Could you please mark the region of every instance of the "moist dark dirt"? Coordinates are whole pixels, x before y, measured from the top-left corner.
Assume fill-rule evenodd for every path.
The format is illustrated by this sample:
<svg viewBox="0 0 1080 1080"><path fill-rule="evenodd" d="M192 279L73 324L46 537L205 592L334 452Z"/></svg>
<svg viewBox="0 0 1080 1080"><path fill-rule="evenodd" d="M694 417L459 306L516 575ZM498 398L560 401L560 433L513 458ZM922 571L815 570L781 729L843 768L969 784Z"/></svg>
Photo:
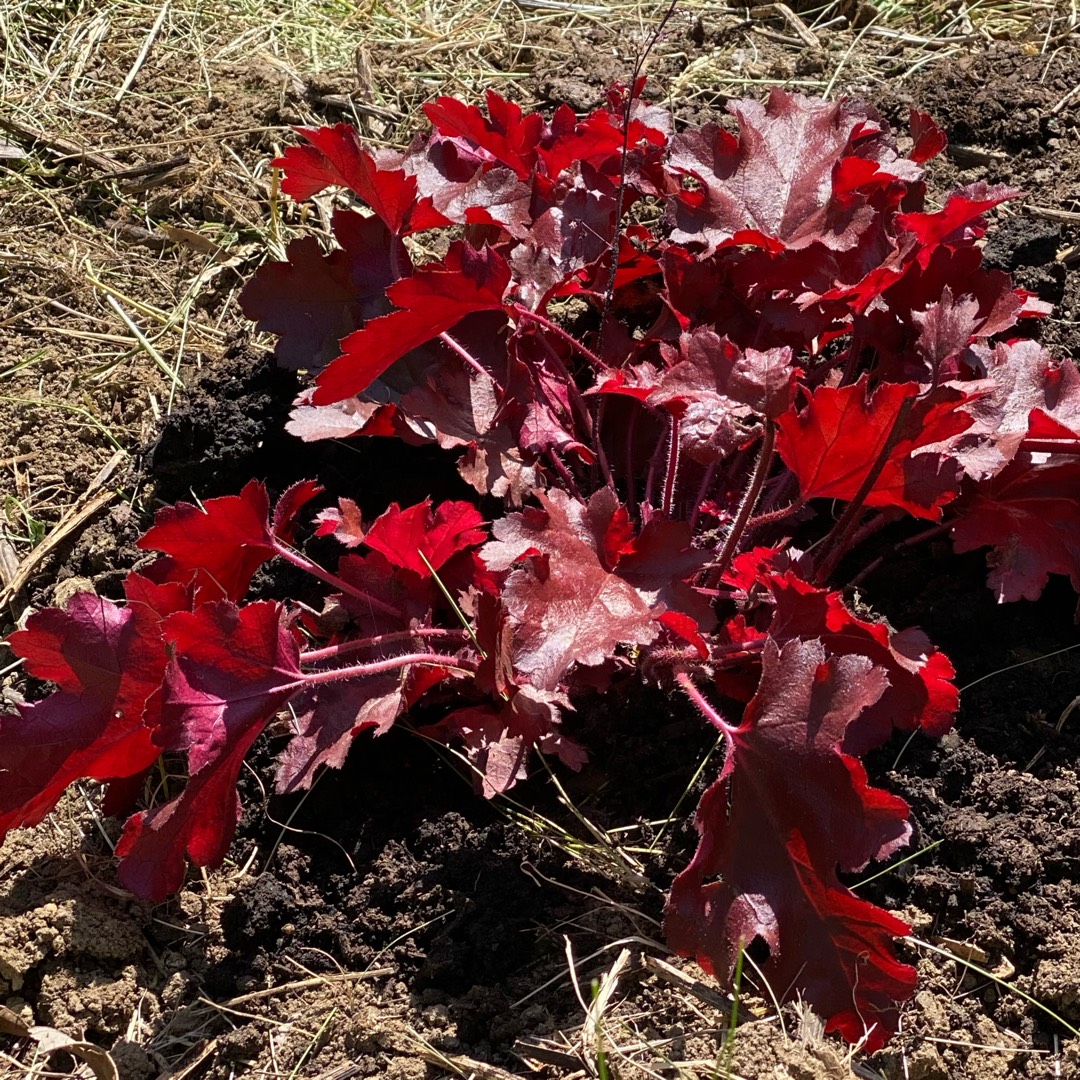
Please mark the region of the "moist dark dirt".
<svg viewBox="0 0 1080 1080"><path fill-rule="evenodd" d="M588 769L559 779L573 807L619 843L599 843L543 771L514 790L514 803L487 803L476 795L463 767L412 729L358 742L343 771L326 773L306 798L267 798L258 777L267 775L284 733L269 733L242 778L243 817L229 862L158 909L134 902L115 886L107 820L98 830L75 791L46 827L8 839L0 897L0 990L11 1009L111 1047L122 1077L349 1076L567 1076L595 1057L596 1033L583 1025L590 984L628 948L605 1037L628 1051L616 1075L850 1077L841 1048L818 1040L808 1019L786 1010L787 1042L775 1022L749 1023L725 1050L725 1012L641 964L640 955L657 955L664 892L693 849L692 807L718 763L698 769L714 742L691 712L660 693L636 687L579 702L571 732L591 751ZM898 739L870 760L871 780L910 801L916 830L912 860L861 887L859 894L905 915L919 939L995 974L1002 983L915 944L901 947L923 976L895 1042L866 1065L892 1080L1071 1076L1080 1068L1079 1039L1007 984L1080 1028L1079 714L1058 722L1080 690L1075 653L1057 652L1077 642L1074 594L1056 579L1039 603L997 606L979 553L957 558L943 539L889 558L861 586L862 598L900 627L919 623L955 663L964 692L957 730L940 743ZM229 494L257 475L276 492L309 475L377 512L388 503L462 494L446 455L372 440L307 448L281 432L297 382L238 326L224 338L209 334L184 396L159 424L132 395L168 393L153 366L141 360L117 369L94 391L139 447L131 469L141 501L114 507L90 523L30 582L29 600L50 601L57 581L79 578L109 596L141 554L132 546L154 502ZM911 105L933 113L954 145L928 175L933 199L976 179L1011 184L1025 193L993 224L984 255L1055 308L1053 318L1024 325L1058 355L1080 356L1080 272L1076 177L1080 174L1080 99L1062 102L1075 83L1076 50L1041 55L1009 44L910 74L902 45L887 62L854 54L840 81L903 128ZM847 41L823 39L823 51L746 43L746 35L707 17L673 28L681 49L664 49L650 73L655 88L688 87L675 104L678 117L698 123L727 100L704 79L710 65L754 79L812 78L832 70ZM570 34L518 94L591 108L626 66L611 50L618 26ZM293 119L287 95L246 76L208 105L202 130L262 127ZM75 447L56 435L54 467L74 492L109 455L92 435ZM1 405L4 455L35 451L35 413ZM101 300L74 277L61 295L27 268L24 292L88 310ZM213 189L199 190L199 170L178 179L194 221L222 217ZM168 130L171 106L143 104L126 119L131 141ZM225 276L214 275L194 308L208 328L218 325L230 295ZM48 387L63 401L62 339L20 326L44 344ZM262 209L254 193L235 197L225 223L240 231ZM746 1000L744 1018L768 1011L761 989ZM239 153L266 148L257 132L233 145ZM569 979L568 952L579 963L581 999ZM181 289L195 274L182 266L170 288ZM0 315L26 313L16 294ZM71 203L87 216L116 210Z"/></svg>

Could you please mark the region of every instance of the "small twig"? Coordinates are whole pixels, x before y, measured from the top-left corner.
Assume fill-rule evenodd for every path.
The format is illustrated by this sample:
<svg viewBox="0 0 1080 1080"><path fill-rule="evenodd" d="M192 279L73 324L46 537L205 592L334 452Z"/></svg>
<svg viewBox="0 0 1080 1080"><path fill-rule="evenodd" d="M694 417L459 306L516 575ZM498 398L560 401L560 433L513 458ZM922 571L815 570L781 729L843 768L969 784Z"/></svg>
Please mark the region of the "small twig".
<svg viewBox="0 0 1080 1080"><path fill-rule="evenodd" d="M105 153L88 149L73 141L57 135L52 135L21 123L8 116L0 119L0 127L16 136L36 142L69 159L75 159L90 164L106 172L112 172L125 167L114 158Z"/></svg>
<svg viewBox="0 0 1080 1080"><path fill-rule="evenodd" d="M1080 212L1069 211L1048 207L1042 207L1031 204L1025 204L1023 208L1038 218L1072 224L1080 223Z"/></svg>
<svg viewBox="0 0 1080 1080"><path fill-rule="evenodd" d="M1076 95L1080 94L1080 82L1075 86L1062 97L1049 111L1049 115L1057 115Z"/></svg>
<svg viewBox="0 0 1080 1080"><path fill-rule="evenodd" d="M641 958L642 965L648 972L677 987L693 995L706 1004L719 1009L730 1016L734 1008L732 998L716 990L660 958L645 954ZM739 1022L758 1018L742 1004L739 1011Z"/></svg>
<svg viewBox="0 0 1080 1080"><path fill-rule="evenodd" d="M749 13L751 19L758 20L780 17L786 22L805 45L812 48L820 48L820 42L816 35L807 26L799 16L785 3L774 3L752 8Z"/></svg>
<svg viewBox="0 0 1080 1080"><path fill-rule="evenodd" d="M108 504L118 494L112 490L100 490L105 484L122 461L128 456L126 451L118 450L98 474L76 502L63 516L41 543L30 551L11 580L0 592L0 609L4 608L15 599L43 561L59 547L65 539Z"/></svg>
<svg viewBox="0 0 1080 1080"><path fill-rule="evenodd" d="M153 43L161 29L168 11L169 0L165 0L153 25L124 81L114 97L114 102L119 102L129 90L148 55Z"/></svg>

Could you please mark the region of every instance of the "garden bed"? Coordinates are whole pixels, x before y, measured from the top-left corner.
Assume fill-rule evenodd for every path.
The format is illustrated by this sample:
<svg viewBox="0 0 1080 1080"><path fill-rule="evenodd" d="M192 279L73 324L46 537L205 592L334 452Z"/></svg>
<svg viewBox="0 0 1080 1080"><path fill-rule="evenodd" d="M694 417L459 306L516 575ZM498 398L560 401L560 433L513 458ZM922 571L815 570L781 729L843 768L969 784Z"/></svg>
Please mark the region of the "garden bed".
<svg viewBox="0 0 1080 1080"><path fill-rule="evenodd" d="M307 796L269 797L252 770L241 775L244 817L224 868L190 878L180 895L162 906L132 900L115 879L116 823L101 817L95 789L74 789L43 826L11 835L0 853L0 985L10 1010L110 1049L122 1077L549 1075L819 1076L1064 1077L1080 1066L1070 1026L1080 1027L1080 894L1076 723L1063 715L1078 692L1074 593L1057 577L1038 602L995 605L979 552L957 558L945 540L916 548L861 585L894 626L920 625L955 664L963 701L956 727L942 742L899 736L870 758L870 781L908 800L916 828L910 860L861 886L859 895L904 916L926 947L900 946L922 978L897 1035L878 1056L853 1058L790 1007L778 1016L763 987L747 995L731 1038L729 1010L691 963L666 957L660 925L666 891L695 848L691 809L716 770L714 739L688 702L640 688L591 700L572 727L593 761L580 775L542 769L504 798L484 802L454 755L406 730L359 742L341 772L327 771ZM401 145L417 103L445 91L476 98L488 83L523 103L593 108L633 67L641 11L479 11L448 30L430 11L393 36L394 17L341 30L336 56L303 56L325 26L264 25L238 11L211 28L184 14L128 6L91 13L25 10L6 95L15 105L4 191L4 340L0 357L0 458L11 494L0 552L7 632L26 613L88 587L115 598L126 571L146 558L133 544L161 503L233 494L255 475L276 495L310 475L376 513L391 501L462 497L461 482L441 452L368 439L304 446L282 431L298 377L281 371L238 310L236 293L266 252L291 236L323 232L318 216L278 204L266 166L296 125L356 120L370 137ZM1080 106L1075 29L1061 20L1010 24L1013 41L903 22L813 31L814 22L675 11L647 66L653 92L685 123L700 123L728 101L775 84L861 96L901 130L911 105L930 113L946 130L951 148L927 169L931 202L974 180L1011 184L1025 194L994 214L984 257L1056 310L1026 325L1054 355L1080 357ZM8 1043L0 1072L39 1069L27 1040ZM5 694L37 698L44 688L9 669ZM269 766L283 743L269 735L253 760ZM204 65L194 74L188 57L196 34ZM99 157L76 162L71 142Z"/></svg>

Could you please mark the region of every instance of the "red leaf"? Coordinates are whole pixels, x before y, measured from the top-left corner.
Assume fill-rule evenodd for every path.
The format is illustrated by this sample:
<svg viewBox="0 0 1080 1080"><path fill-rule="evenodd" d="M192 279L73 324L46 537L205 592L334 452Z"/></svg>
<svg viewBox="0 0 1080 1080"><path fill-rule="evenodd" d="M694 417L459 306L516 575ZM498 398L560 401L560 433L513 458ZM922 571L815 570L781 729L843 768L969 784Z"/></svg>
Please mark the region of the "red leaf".
<svg viewBox="0 0 1080 1080"><path fill-rule="evenodd" d="M322 493L324 489L317 481L305 480L294 483L282 495L275 506L272 522L272 532L282 543L293 545L298 524L297 519L300 511L309 501Z"/></svg>
<svg viewBox="0 0 1080 1080"><path fill-rule="evenodd" d="M455 554L486 541L487 537L482 517L473 505L463 502L444 502L432 514L430 499L402 511L395 502L371 527L364 538L366 546L382 553L393 566L412 571L427 580ZM430 569L423 561L426 556Z"/></svg>
<svg viewBox="0 0 1080 1080"><path fill-rule="evenodd" d="M1080 440L1080 372L1073 361L1054 361L1036 341L1023 339L1007 343L998 342L981 357L990 391L970 408L976 422L968 430L948 441L949 452L959 461L969 476L981 481L996 475L1016 456L1026 438Z"/></svg>
<svg viewBox="0 0 1080 1080"><path fill-rule="evenodd" d="M128 821L116 851L122 860L118 874L123 884L138 896L158 901L180 888L184 878L185 853L199 866L218 866L227 854L241 810L235 784L245 755L268 722L300 688L299 649L284 622L282 606L272 602L258 602L239 609L229 602L212 602L191 613L180 612L167 619L166 629L177 653L169 664L164 684L163 725L158 738L162 745L187 750L189 781L181 794L166 804L138 814Z"/></svg>
<svg viewBox="0 0 1080 1080"><path fill-rule="evenodd" d="M377 217L365 218L353 211L339 210L334 213L332 227L340 247L326 255L312 236L294 240L286 247L286 262L269 262L260 267L242 291L240 301L244 315L257 324L258 329L279 335L274 353L282 367L318 371L340 354L340 341L366 321L387 312L386 289L410 265L403 245Z"/></svg>
<svg viewBox="0 0 1080 1080"><path fill-rule="evenodd" d="M748 440L755 414L776 418L791 406L797 371L792 365L790 348L779 348L764 352L752 349L744 351L709 328L699 328L692 333L681 335L678 353L669 347L664 354L672 365L661 377L657 387L647 399L650 405L663 407L680 419L679 435L683 447L694 460L707 465L721 460Z"/></svg>
<svg viewBox="0 0 1080 1080"><path fill-rule="evenodd" d="M311 145L291 147L271 164L286 172L280 190L298 200L306 199L329 186L347 186L366 203L394 234L401 235L446 224L445 219L431 208L430 203L417 201L415 180L401 169L399 155L385 152L378 158L361 146L356 130L351 125L340 124L319 129L297 128L298 133Z"/></svg>
<svg viewBox="0 0 1080 1080"><path fill-rule="evenodd" d="M767 640L760 686L739 727L728 732L728 753L720 778L704 793L696 818L701 840L691 864L676 878L668 905L666 927L669 944L730 985L739 949L761 938L770 954L761 967L764 978L785 998L798 993L837 1030L853 1041L866 1036L868 1050L878 1049L898 1026L897 1004L915 991L916 970L897 961L890 939L910 932L898 919L851 894L838 880L837 867L849 872L890 854L908 840L907 805L899 798L869 787L861 764L837 751L848 725L877 701L888 683L884 673L863 656L829 657L819 641L791 641L782 648Z"/></svg>
<svg viewBox="0 0 1080 1080"><path fill-rule="evenodd" d="M1080 460L1049 461L1040 465L1018 458L967 501L951 531L956 552L964 552L988 545L993 549L986 557L991 570L987 582L1000 602L1038 599L1051 573L1068 575L1074 589L1080 593Z"/></svg>
<svg viewBox="0 0 1080 1080"><path fill-rule="evenodd" d="M940 442L968 428L974 421L959 407L981 395L950 387L939 387L920 395L918 383L883 383L867 398L867 376L856 383L842 388L818 387L802 412L791 411L778 418L777 451L798 478L803 498L853 499L883 451L888 458L865 500L867 506L898 506L917 517L940 521L942 506L955 498L959 490L958 464L935 452L916 453L921 447Z"/></svg>
<svg viewBox="0 0 1080 1080"><path fill-rule="evenodd" d="M129 605L120 607L87 591L73 595L65 610L51 609L32 614L25 629L10 635L9 642L16 654L25 658L25 670L36 677L56 682L62 690L34 704L20 706L18 715L0 716L0 841L11 828L36 824L53 808L68 785L83 777L104 781L138 775L161 754L152 737L159 710L147 704L161 685L167 658L160 620L187 605L186 591L176 585L157 586L136 574L130 574L125 584Z"/></svg>
<svg viewBox="0 0 1080 1080"><path fill-rule="evenodd" d="M677 611L667 611L660 616L658 621L679 638L693 646L702 660L707 660L709 656L709 650L707 644L701 636L697 622L689 616Z"/></svg>
<svg viewBox="0 0 1080 1080"><path fill-rule="evenodd" d="M419 270L411 277L398 281L386 291L398 310L369 322L342 342L343 353L320 374L312 401L318 405L329 404L362 392L392 364L413 349L451 329L467 315L473 312L502 309L504 295L510 280L510 271L503 257L489 248L478 252L462 242L456 242L451 247L444 260L433 268Z"/></svg>
<svg viewBox="0 0 1080 1080"><path fill-rule="evenodd" d="M940 154L947 145L947 136L928 114L911 108L909 116L909 125L914 146L909 156L913 161L922 164Z"/></svg>
<svg viewBox="0 0 1080 1080"><path fill-rule="evenodd" d="M154 525L137 541L140 548L164 552L167 557L154 566L163 579L193 587L200 600L226 598L236 602L244 596L255 571L274 554L274 541L268 525L269 504L265 486L253 480L247 483L239 495L209 499L201 506L180 502L157 512Z"/></svg>
<svg viewBox="0 0 1080 1080"><path fill-rule="evenodd" d="M294 706L299 731L288 743L279 760L276 776L276 791L285 793L309 789L320 767L340 769L344 764L355 737L363 731L372 729L379 735L389 729L405 707L401 684L401 672L394 672L360 681L344 681L317 688L305 707Z"/></svg>
<svg viewBox="0 0 1080 1080"><path fill-rule="evenodd" d="M928 306L924 312L912 312L912 319L920 330L917 346L926 361L935 382L945 362L965 350L974 339L984 321L979 316L979 302L970 295L954 299L951 289L946 285L940 299Z"/></svg>
<svg viewBox="0 0 1080 1080"><path fill-rule="evenodd" d="M355 501L346 497L338 499L339 509L330 508L322 511L315 517L318 522L316 536L332 535L347 548L355 548L363 542L365 537L360 509Z"/></svg>
<svg viewBox="0 0 1080 1080"><path fill-rule="evenodd" d="M589 666L602 664L622 645L644 645L652 641L658 632L649 603L623 578L606 570L600 558L603 536L618 506L609 489L601 489L586 508L559 490L539 497L544 510L510 515L493 525L494 540L481 549L481 556L490 571L509 570L502 597L513 619L516 670L539 689L554 690L573 663ZM550 571L539 575L532 565L510 569L529 551L540 552Z"/></svg>
<svg viewBox="0 0 1080 1080"><path fill-rule="evenodd" d="M525 686L517 689L509 700L496 710L487 706L471 707L455 710L436 725L425 729L425 734L451 742L460 739L478 775L481 791L488 799L504 793L527 776L526 764L530 749L535 746L542 752L557 754L568 767L578 771L587 760L584 750L560 731L562 710L570 708L566 695Z"/></svg>
<svg viewBox="0 0 1080 1080"><path fill-rule="evenodd" d="M889 684L876 704L870 706L847 728L843 750L858 757L887 740L894 729L912 730L918 727L932 737L941 737L951 728L959 703L959 693L952 680L955 673L951 663L918 628L895 631L885 622L859 619L848 610L840 593L815 588L800 579L794 572L761 574L777 603L768 634L781 645L795 638L804 640L819 639L830 655L857 655L869 658L877 669L887 673Z"/></svg>
<svg viewBox="0 0 1080 1080"><path fill-rule="evenodd" d="M899 175L915 180L920 170L889 155L882 127L859 105L813 100L774 88L765 106L749 100L729 105L740 124L737 138L713 123L672 138L668 167L676 173L692 175L702 186L702 191L676 191L676 227L670 238L680 244L704 243L709 254L720 245L752 244L770 250L798 249L817 242L834 251L853 249L876 215L863 196L841 195L834 188L834 171L850 155L871 158L875 169L860 169L859 184L879 175L883 181ZM840 192L850 191L854 178L840 174L837 178Z"/></svg>
<svg viewBox="0 0 1080 1080"><path fill-rule="evenodd" d="M925 262L938 245L982 236L985 231L984 213L1005 201L1019 196L1019 191L1003 186L988 187L983 180L951 193L942 211L927 213L908 213L897 215L896 228L913 233L918 242L919 262Z"/></svg>
<svg viewBox="0 0 1080 1080"><path fill-rule="evenodd" d="M475 677L476 685L483 692L508 701L516 687L513 659L513 636L509 614L499 598L488 593L480 593L477 604L475 634L482 654L482 658Z"/></svg>
<svg viewBox="0 0 1080 1080"><path fill-rule="evenodd" d="M488 89L487 98L490 120L484 117L480 110L450 97L442 97L424 106L424 111L434 127L442 136L462 138L488 155L492 161L501 163L514 171L519 178L528 179L536 159L536 149L545 126L542 116L534 113L524 117L519 107L507 101L493 91Z"/></svg>

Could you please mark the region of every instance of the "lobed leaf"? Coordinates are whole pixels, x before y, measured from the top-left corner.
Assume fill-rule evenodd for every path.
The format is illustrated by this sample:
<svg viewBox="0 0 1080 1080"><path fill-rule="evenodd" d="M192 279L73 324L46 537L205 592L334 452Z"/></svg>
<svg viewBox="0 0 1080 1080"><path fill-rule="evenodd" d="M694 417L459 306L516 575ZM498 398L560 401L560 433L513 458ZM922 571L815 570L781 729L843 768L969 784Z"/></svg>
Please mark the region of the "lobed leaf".
<svg viewBox="0 0 1080 1080"><path fill-rule="evenodd" d="M768 959L759 966L765 978L785 996L797 985L808 1003L851 1042L865 1038L867 1049L877 1050L898 1027L897 1003L911 997L916 983L915 969L896 960L891 940L910 931L900 920L858 898L840 884L836 870L857 870L871 860L884 858L908 841L907 806L901 799L869 786L861 764L838 750L849 725L879 700L888 682L884 672L863 656L829 657L821 641L792 640L782 647L767 639L763 655L761 682L738 727L727 731L728 753L720 777L704 794L695 818L701 841L693 859L674 881L664 924L670 945L730 985L739 951L760 939L768 948Z"/></svg>

